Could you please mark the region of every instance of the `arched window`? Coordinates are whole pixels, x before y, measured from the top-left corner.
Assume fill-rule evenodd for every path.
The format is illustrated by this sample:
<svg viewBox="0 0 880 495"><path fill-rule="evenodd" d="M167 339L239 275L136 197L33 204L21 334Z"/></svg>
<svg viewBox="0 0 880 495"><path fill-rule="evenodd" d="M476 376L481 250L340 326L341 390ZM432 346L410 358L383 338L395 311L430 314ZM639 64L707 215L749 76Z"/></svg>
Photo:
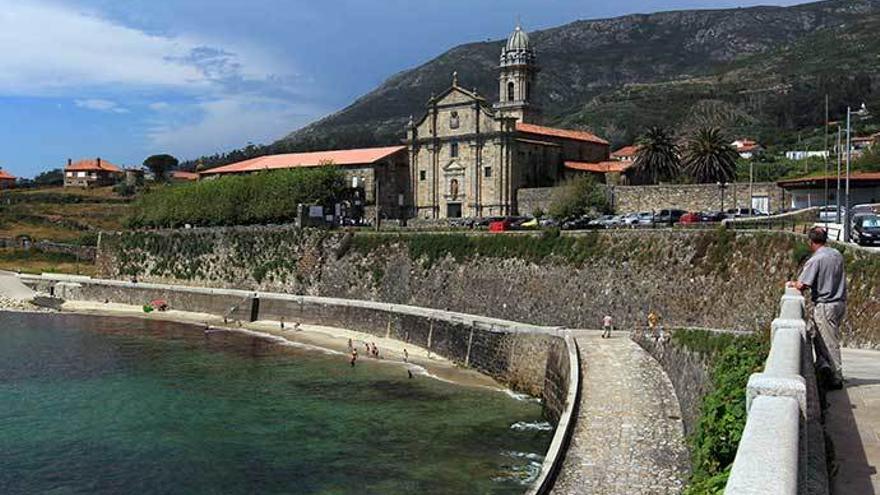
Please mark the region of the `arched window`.
<svg viewBox="0 0 880 495"><path fill-rule="evenodd" d="M508 101L514 101L515 99L515 85L513 81L509 82L508 81L507 90Z"/></svg>

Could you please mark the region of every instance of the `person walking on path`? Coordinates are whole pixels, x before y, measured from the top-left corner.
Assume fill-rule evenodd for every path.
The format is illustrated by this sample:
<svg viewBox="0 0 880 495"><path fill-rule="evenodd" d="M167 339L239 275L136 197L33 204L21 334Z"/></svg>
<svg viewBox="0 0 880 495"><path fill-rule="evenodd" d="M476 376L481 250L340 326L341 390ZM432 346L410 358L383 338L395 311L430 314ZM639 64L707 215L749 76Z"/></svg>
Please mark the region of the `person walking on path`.
<svg viewBox="0 0 880 495"><path fill-rule="evenodd" d="M657 341L659 337L658 330L659 316L651 309L647 318L649 331L652 337Z"/></svg>
<svg viewBox="0 0 880 495"><path fill-rule="evenodd" d="M800 275L797 280L788 282L787 286L802 291L809 288L814 308L810 319L809 332L815 346L817 374L832 389L840 389L843 384L842 363L840 347L840 326L844 318L846 309L846 282L843 256L835 249L827 246L827 231L820 227L813 227L809 233L809 248L813 254L806 262Z"/></svg>
<svg viewBox="0 0 880 495"><path fill-rule="evenodd" d="M603 319L603 329L602 338L611 338L611 334L613 327L613 320L610 315L606 315Z"/></svg>

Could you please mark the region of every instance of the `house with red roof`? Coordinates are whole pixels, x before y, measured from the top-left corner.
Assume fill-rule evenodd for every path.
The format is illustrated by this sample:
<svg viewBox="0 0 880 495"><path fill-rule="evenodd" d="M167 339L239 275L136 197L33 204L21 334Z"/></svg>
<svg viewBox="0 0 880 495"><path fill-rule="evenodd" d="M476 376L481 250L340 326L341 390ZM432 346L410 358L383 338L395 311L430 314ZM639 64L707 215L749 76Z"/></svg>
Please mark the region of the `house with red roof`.
<svg viewBox="0 0 880 495"><path fill-rule="evenodd" d="M638 145L629 145L621 148L611 153L610 158L613 160L634 162L637 154L640 148Z"/></svg>
<svg viewBox="0 0 880 495"><path fill-rule="evenodd" d="M411 205L408 189L409 183L409 172L407 146L398 145L387 147L293 153L263 156L199 172L199 178L210 180L223 176L258 173L276 170L301 168L334 167L340 170L345 178L348 193L341 206L349 212L358 211L371 218L375 213L374 207L378 201L382 215L391 218L401 218L409 213L405 205ZM185 180L181 172L172 173L173 180Z"/></svg>
<svg viewBox="0 0 880 495"><path fill-rule="evenodd" d="M67 165L64 169L64 187L78 187L85 188L106 186L115 184L123 178L124 174L123 170L119 167L99 157L95 159L85 159L74 162L69 158Z"/></svg>
<svg viewBox="0 0 880 495"><path fill-rule="evenodd" d="M14 188L16 183L17 178L1 168L0 169L0 190L9 189Z"/></svg>
<svg viewBox="0 0 880 495"><path fill-rule="evenodd" d="M736 150L740 157L746 159L750 159L762 151L763 151L763 147L755 141L750 139L743 138L733 141L731 144Z"/></svg>

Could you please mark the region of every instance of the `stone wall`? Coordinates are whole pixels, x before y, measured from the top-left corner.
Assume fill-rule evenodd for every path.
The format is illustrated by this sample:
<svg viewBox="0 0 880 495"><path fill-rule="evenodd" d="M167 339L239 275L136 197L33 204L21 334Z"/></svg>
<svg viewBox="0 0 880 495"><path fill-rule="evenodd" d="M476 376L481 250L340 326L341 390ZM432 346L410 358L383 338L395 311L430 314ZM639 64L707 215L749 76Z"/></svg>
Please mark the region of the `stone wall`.
<svg viewBox="0 0 880 495"><path fill-rule="evenodd" d="M670 185L635 186L615 186L612 190L612 204L617 212L624 213L674 208L689 211L721 211L722 196L720 188L715 184L672 184ZM785 207L784 191L774 183L754 183L752 192L755 197L764 196L769 198L768 212L778 211ZM751 208L748 183L733 183L724 192L724 209L735 208Z"/></svg>
<svg viewBox="0 0 880 495"><path fill-rule="evenodd" d="M65 299L117 303L139 306L157 299L165 300L173 309L198 313L204 313L241 321L265 320L294 322L351 329L420 346L463 366L472 368L493 377L514 390L540 397L546 392L547 416L557 420L563 408L569 380L567 354L564 340L554 328L523 326L511 321L397 305L235 290L186 287L157 284L107 281L78 278L73 280L32 277L24 281L36 288Z"/></svg>
<svg viewBox="0 0 880 495"><path fill-rule="evenodd" d="M700 417L703 397L711 391L713 387L707 357L676 344L674 340L668 339L658 342L642 333L638 332L633 335L633 340L649 353L661 366L669 378L675 390L680 406L686 436L693 435Z"/></svg>
<svg viewBox="0 0 880 495"><path fill-rule="evenodd" d="M555 187L547 187L543 188L523 188L518 190L517 195L518 213L522 215L534 215L536 211L546 212L549 210L552 199L553 192L558 188Z"/></svg>
<svg viewBox="0 0 880 495"><path fill-rule="evenodd" d="M378 234L253 228L136 233L102 237L98 263L103 277L191 285L237 288L387 302L450 310L548 326L563 325L573 328L598 328L604 314L611 314L622 329L643 326L650 308L659 313L667 326L752 330L769 326L776 310L779 287L798 272L797 256L803 247L803 238L782 232L684 231L610 231L570 237L546 238L539 235ZM849 311L842 338L850 346L872 347L880 344L880 296L880 262L876 255L852 249L846 252L850 274Z"/></svg>

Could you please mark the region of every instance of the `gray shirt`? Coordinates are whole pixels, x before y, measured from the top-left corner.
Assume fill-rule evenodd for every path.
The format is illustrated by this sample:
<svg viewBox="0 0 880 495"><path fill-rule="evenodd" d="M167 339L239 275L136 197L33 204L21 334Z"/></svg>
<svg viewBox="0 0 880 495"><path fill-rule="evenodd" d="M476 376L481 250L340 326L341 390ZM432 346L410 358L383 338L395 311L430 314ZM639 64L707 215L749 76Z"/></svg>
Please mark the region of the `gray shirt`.
<svg viewBox="0 0 880 495"><path fill-rule="evenodd" d="M816 303L846 302L846 284L843 255L835 249L823 245L807 261L799 277L798 281L810 287L812 300Z"/></svg>

